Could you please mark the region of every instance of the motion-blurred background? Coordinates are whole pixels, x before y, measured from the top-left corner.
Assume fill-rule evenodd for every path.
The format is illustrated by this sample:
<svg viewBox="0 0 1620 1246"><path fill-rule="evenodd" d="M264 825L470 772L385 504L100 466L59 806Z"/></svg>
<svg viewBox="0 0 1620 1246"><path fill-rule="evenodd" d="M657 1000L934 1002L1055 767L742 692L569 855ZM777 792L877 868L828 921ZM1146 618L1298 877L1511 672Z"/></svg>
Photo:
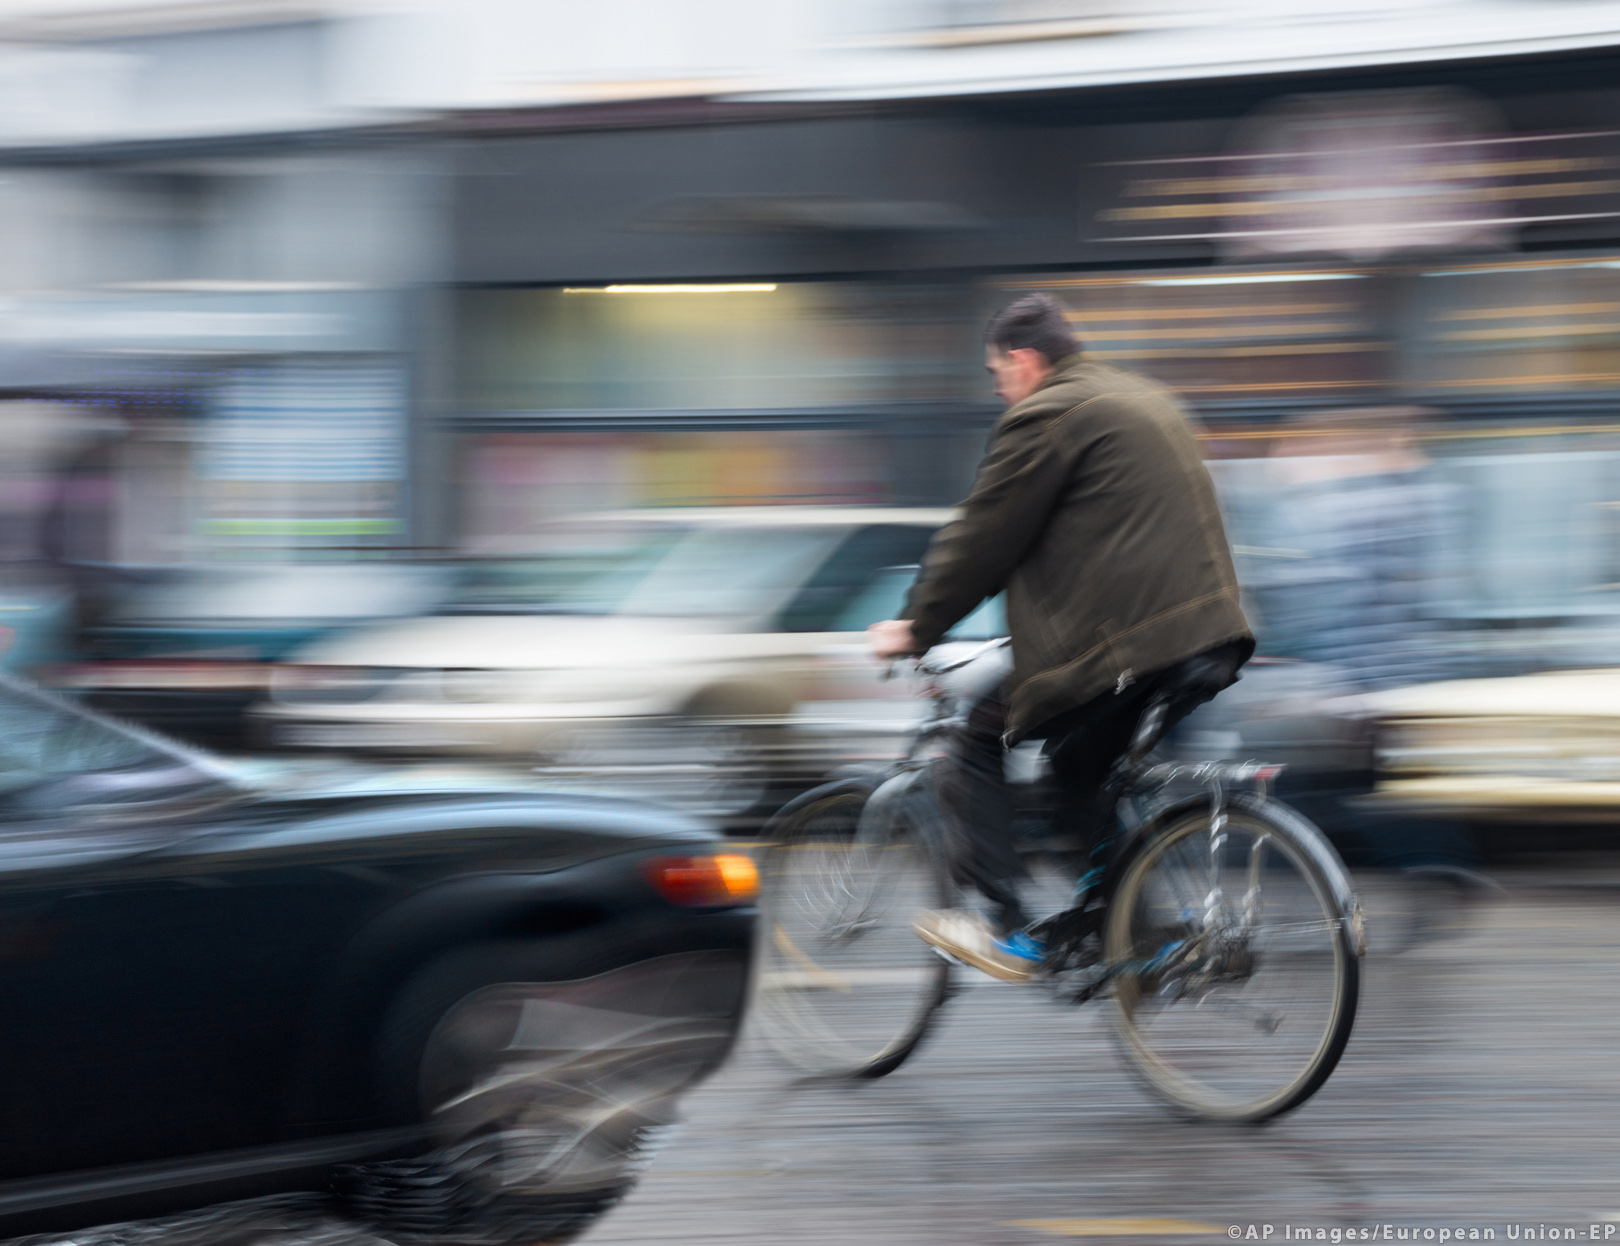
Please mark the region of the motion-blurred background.
<svg viewBox="0 0 1620 1246"><path fill-rule="evenodd" d="M990 310L1029 289L1057 295L1092 357L1148 373L1178 389L1200 421L1267 661L1183 745L1209 753L1282 752L1321 787L1464 817L1604 824L1620 783L1620 730L1601 668L1620 663L1620 8L1584 0L771 0L403 0L4 0L0 28L0 610L14 634L5 662L111 709L215 745L502 759L566 772L614 773L657 726L687 729L655 760L729 815L849 758L880 754L902 714L859 653L858 630L893 611L928 536L964 491L997 410L982 373L980 327ZM993 609L964 634L994 634Z"/></svg>

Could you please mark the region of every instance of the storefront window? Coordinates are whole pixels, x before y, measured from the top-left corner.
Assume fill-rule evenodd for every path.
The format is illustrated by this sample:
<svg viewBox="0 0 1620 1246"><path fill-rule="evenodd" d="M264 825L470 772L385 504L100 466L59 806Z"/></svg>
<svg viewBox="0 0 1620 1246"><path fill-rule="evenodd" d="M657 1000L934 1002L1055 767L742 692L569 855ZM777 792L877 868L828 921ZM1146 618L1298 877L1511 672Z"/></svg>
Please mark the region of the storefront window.
<svg viewBox="0 0 1620 1246"><path fill-rule="evenodd" d="M1293 399L1312 407L1422 398L1453 404L1476 398L1590 393L1620 384L1620 255L1489 258L1455 262L1357 267L1301 264L1285 268L1224 267L1098 276L1068 274L1000 281L992 287L1003 302L1027 290L1046 290L1064 303L1089 357L1153 375L1203 407Z"/></svg>
<svg viewBox="0 0 1620 1246"><path fill-rule="evenodd" d="M468 434L464 440L461 472L463 545L481 553L527 552L535 531L547 521L572 514L643 506L876 503L889 500L888 474L882 442L862 433L792 430L776 432L618 433L588 434L529 432Z"/></svg>
<svg viewBox="0 0 1620 1246"><path fill-rule="evenodd" d="M467 291L461 297L458 357L462 406L470 411L794 409L960 396L973 381L963 362L973 338L967 294L918 285L741 282Z"/></svg>
<svg viewBox="0 0 1620 1246"><path fill-rule="evenodd" d="M1410 282L1413 331L1408 347L1413 382L1438 394L1490 394L1531 396L1546 391L1578 393L1613 388L1620 380L1620 256L1599 256L1573 258L1507 259L1427 268Z"/></svg>
<svg viewBox="0 0 1620 1246"><path fill-rule="evenodd" d="M1034 290L1047 291L1070 309L1070 320L1089 357L1153 376L1197 402L1227 402L1237 398L1308 398L1314 403L1370 391L1384 374L1386 346L1376 322L1373 281L1355 268L1329 267L1288 269L1201 269L1100 276L1057 275L1000 282L994 287L1002 302Z"/></svg>

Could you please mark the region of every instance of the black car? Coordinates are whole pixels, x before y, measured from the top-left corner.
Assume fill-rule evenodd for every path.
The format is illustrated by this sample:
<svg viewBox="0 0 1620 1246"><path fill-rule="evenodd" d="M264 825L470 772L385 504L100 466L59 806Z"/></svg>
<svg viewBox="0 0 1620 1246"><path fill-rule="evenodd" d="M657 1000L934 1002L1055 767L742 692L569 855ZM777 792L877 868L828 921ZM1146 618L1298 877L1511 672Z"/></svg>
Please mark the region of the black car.
<svg viewBox="0 0 1620 1246"><path fill-rule="evenodd" d="M334 1188L364 1217L466 1240L537 1240L581 1224L625 1189L638 1154L680 1093L721 1061L741 1021L755 917L754 867L699 823L631 801L519 790L422 790L395 779L263 778L0 676L0 1235L73 1228L277 1192Z"/></svg>

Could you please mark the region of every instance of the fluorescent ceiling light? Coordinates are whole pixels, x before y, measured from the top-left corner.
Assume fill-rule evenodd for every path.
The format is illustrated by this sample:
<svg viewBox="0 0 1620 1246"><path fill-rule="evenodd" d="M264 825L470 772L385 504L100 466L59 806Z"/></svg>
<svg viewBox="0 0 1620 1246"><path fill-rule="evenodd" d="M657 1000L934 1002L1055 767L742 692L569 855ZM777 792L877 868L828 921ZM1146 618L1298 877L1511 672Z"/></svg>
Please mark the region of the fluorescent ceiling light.
<svg viewBox="0 0 1620 1246"><path fill-rule="evenodd" d="M778 287L773 283L729 283L725 284L614 284L601 287L570 287L562 289L565 294L597 293L618 294L656 294L661 293L684 294L735 293L753 293L774 292Z"/></svg>
<svg viewBox="0 0 1620 1246"><path fill-rule="evenodd" d="M1220 276L1141 280L1138 284L1153 286L1194 286L1357 279L1364 274L1345 272L1323 272L1314 273L1238 274Z"/></svg>

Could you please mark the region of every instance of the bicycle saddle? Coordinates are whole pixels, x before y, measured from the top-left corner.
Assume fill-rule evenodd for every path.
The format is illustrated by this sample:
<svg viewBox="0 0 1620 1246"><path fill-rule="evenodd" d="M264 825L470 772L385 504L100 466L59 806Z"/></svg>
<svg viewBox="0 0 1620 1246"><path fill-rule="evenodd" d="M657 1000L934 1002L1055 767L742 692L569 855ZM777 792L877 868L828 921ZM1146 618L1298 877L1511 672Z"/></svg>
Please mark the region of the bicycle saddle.
<svg viewBox="0 0 1620 1246"><path fill-rule="evenodd" d="M1198 655L1170 668L1166 673L1160 693L1173 701L1185 697L1198 697L1201 701L1208 700L1236 682L1241 661L1239 654L1221 649Z"/></svg>
<svg viewBox="0 0 1620 1246"><path fill-rule="evenodd" d="M1159 744L1168 731L1194 710L1237 681L1244 656L1237 644L1227 645L1183 661L1167 669L1156 682L1156 687L1139 721L1127 757L1129 765L1139 764Z"/></svg>

